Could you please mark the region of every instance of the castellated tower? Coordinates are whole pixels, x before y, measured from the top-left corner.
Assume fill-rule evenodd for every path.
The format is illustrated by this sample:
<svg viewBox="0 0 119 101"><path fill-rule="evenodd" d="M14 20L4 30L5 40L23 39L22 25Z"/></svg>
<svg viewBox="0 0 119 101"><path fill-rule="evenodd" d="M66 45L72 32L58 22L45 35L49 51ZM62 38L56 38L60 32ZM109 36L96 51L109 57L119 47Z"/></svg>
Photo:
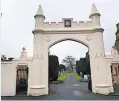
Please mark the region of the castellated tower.
<svg viewBox="0 0 119 101"><path fill-rule="evenodd" d="M34 43L33 51L34 55L33 53L33 63L32 65L30 78L32 78L29 81L30 85L31 85L29 89L28 90L28 95L36 96L48 94L48 74L44 75L45 73L45 68L43 67L48 67L48 64L47 63L43 63L45 62L44 60L44 56L47 56L48 57L48 52L45 48L44 50L45 45L44 44L44 34L43 36L44 23L45 17L43 13L41 5L39 5L39 7L35 16L34 15L35 21L35 29L32 31L34 35L34 41L33 45ZM48 61L48 58L47 58L46 57L46 61ZM43 54L46 53L45 55Z"/></svg>

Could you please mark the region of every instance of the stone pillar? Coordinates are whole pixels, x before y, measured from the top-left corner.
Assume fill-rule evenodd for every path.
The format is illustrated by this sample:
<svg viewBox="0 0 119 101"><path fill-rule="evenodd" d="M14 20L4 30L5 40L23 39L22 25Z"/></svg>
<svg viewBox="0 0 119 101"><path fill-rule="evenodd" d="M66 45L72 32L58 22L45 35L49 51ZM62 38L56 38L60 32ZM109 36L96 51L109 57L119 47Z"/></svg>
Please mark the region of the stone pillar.
<svg viewBox="0 0 119 101"><path fill-rule="evenodd" d="M89 50L90 50L90 56L91 70L92 86L92 91L95 93L103 94L107 95L108 94L112 91L113 93L112 82L110 78L111 78L111 71L106 60L105 53L103 38L103 33L104 29L102 27L101 29L100 18L101 14L98 11L95 5L93 3L91 11L91 15L88 17L90 18L92 22L92 26L93 30L92 31L93 33L92 38L92 43Z"/></svg>
<svg viewBox="0 0 119 101"><path fill-rule="evenodd" d="M34 17L35 17L35 29L33 30L34 38L34 42L33 61L31 70L30 79L31 83L30 81L29 93L28 91L29 94L28 95L34 96L38 96L48 94L48 72L47 74L48 68L47 69L48 62L47 64L48 60L48 51L45 47L44 43L44 39L43 28L45 16L43 14L41 6L39 6L37 13Z"/></svg>
<svg viewBox="0 0 119 101"><path fill-rule="evenodd" d="M93 30L92 41L93 43L90 48L90 55L91 69L92 85L92 91L95 93L103 94L107 95L112 92L113 92L113 88L111 79L112 77L111 78L111 73L110 66L108 64L106 59L104 46L103 39L103 29L101 28L96 28Z"/></svg>

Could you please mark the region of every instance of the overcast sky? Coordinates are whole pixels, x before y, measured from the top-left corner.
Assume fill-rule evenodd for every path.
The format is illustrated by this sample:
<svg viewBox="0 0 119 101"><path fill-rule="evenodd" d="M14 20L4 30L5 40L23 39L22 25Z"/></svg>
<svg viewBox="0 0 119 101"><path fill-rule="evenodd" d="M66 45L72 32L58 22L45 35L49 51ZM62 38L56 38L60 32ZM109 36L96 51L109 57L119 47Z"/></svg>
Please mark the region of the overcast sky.
<svg viewBox="0 0 119 101"><path fill-rule="evenodd" d="M119 21L119 0L1 0L2 7L1 7L3 15L1 21L2 19L2 25L1 29L2 35L1 33L2 49L2 54L4 54L8 56L19 57L21 50L22 46L26 47L29 56L32 56L33 52L33 36L32 31L34 28L34 16L36 12L39 5L42 5L43 10L46 17L46 21L60 21L65 17L70 17L77 21L84 21L89 20L89 16L91 11L91 7L93 3L95 3L99 12L101 13L101 22L102 26L105 30L103 35L104 35L105 52L110 52L112 46L114 45L115 39L116 25ZM87 50L88 49L84 46L78 43L74 42L70 42L66 41L67 42L63 42L59 43L51 48L51 52L52 54L56 54L60 59L66 56L67 55L72 55L78 58L83 57ZM67 51L61 52L62 49Z"/></svg>

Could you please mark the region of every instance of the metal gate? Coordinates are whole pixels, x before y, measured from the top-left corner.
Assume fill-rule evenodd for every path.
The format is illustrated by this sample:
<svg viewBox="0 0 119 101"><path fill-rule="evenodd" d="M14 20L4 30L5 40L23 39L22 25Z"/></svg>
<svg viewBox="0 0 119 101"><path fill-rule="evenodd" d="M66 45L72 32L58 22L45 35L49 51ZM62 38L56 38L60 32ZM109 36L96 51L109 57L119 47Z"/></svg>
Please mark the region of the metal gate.
<svg viewBox="0 0 119 101"><path fill-rule="evenodd" d="M22 94L26 94L27 93L28 81L28 66L26 65L18 65L17 68L17 72L16 85L16 93L21 95Z"/></svg>

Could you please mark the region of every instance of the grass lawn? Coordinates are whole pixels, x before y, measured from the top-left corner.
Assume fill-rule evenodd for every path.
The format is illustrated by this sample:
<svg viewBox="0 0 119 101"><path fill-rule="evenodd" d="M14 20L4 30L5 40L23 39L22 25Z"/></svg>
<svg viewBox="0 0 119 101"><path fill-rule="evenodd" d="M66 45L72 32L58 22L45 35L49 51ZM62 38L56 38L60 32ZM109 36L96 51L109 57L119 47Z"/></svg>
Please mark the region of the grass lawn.
<svg viewBox="0 0 119 101"><path fill-rule="evenodd" d="M72 74L76 80L81 80L82 79L76 72L72 72Z"/></svg>
<svg viewBox="0 0 119 101"><path fill-rule="evenodd" d="M66 79L67 75L67 73L65 73L61 75L60 74L57 80L60 81L64 81Z"/></svg>

